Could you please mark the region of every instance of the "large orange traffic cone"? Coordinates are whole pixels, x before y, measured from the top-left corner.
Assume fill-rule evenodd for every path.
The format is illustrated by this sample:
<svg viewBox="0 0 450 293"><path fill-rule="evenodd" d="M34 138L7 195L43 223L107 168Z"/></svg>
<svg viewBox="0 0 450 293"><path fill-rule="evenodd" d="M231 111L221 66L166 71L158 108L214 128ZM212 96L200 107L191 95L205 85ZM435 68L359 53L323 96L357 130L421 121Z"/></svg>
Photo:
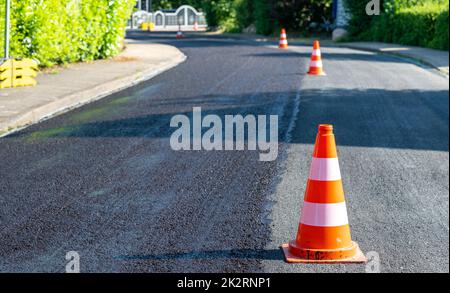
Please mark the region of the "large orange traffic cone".
<svg viewBox="0 0 450 293"><path fill-rule="evenodd" d="M363 263L367 261L356 242L352 242L344 194L332 125L320 125L316 141L312 163L304 200L304 205L296 239L287 244L281 245L288 263Z"/></svg>
<svg viewBox="0 0 450 293"><path fill-rule="evenodd" d="M315 40L313 46L313 51L310 64L310 68L308 72L309 75L319 75L323 76L327 74L323 71L323 65L321 55L320 45L319 41Z"/></svg>
<svg viewBox="0 0 450 293"><path fill-rule="evenodd" d="M286 49L288 48L288 44L286 30L284 29L281 30L279 45L279 48L282 49Z"/></svg>

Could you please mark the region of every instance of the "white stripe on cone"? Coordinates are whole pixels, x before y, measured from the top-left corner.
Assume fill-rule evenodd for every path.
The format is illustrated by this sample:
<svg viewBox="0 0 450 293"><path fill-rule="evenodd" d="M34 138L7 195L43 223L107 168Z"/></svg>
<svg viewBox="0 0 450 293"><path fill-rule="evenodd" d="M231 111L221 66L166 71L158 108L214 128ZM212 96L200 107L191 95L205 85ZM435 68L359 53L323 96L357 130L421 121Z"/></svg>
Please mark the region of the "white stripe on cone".
<svg viewBox="0 0 450 293"><path fill-rule="evenodd" d="M285 39L287 38L287 35L285 34L281 34L280 38Z"/></svg>
<svg viewBox="0 0 450 293"><path fill-rule="evenodd" d="M312 56L321 56L321 51L317 49L313 50Z"/></svg>
<svg viewBox="0 0 450 293"><path fill-rule="evenodd" d="M339 203L323 204L306 202L305 200L302 213L301 223L307 225L311 226L324 227L337 227L347 225L349 224L347 213L346 202Z"/></svg>
<svg viewBox="0 0 450 293"><path fill-rule="evenodd" d="M287 40L280 40L280 44L283 45L287 45L288 44Z"/></svg>
<svg viewBox="0 0 450 293"><path fill-rule="evenodd" d="M308 177L312 180L323 181L332 181L341 180L341 175L340 171L338 158L313 158L311 166L310 176Z"/></svg>
<svg viewBox="0 0 450 293"><path fill-rule="evenodd" d="M314 67L321 68L323 67L323 65L322 61L311 61L310 63L310 67Z"/></svg>

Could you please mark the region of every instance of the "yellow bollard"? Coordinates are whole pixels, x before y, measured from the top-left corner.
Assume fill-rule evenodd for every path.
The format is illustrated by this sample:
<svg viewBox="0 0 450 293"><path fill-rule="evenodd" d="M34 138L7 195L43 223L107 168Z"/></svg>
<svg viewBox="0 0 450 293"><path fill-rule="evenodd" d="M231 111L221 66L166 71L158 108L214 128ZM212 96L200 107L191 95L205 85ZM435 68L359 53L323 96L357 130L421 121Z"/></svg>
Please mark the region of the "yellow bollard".
<svg viewBox="0 0 450 293"><path fill-rule="evenodd" d="M9 59L0 64L0 89L13 87L12 86L13 72L13 60Z"/></svg>
<svg viewBox="0 0 450 293"><path fill-rule="evenodd" d="M34 60L28 59L21 59L19 60L9 59L0 64L0 89L4 88L8 88L28 86L35 86L37 83L35 79L37 75L38 71L38 64Z"/></svg>

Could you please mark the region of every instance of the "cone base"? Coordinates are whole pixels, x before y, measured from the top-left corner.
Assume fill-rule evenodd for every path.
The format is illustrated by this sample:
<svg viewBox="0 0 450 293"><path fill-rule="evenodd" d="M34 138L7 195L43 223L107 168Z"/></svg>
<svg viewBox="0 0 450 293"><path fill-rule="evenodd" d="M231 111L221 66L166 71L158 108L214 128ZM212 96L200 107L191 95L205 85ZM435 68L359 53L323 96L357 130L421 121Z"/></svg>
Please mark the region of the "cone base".
<svg viewBox="0 0 450 293"><path fill-rule="evenodd" d="M330 250L308 249L302 249L295 246L295 241L291 241L291 242L287 244L283 244L281 247L284 253L285 258L286 262L291 263L320 263L324 264L331 263L366 263L367 260L356 242L352 242L353 245L350 248L338 250ZM292 249L299 253L300 256L296 255L292 253Z"/></svg>
<svg viewBox="0 0 450 293"><path fill-rule="evenodd" d="M327 76L327 74L325 72L317 73L308 72L307 74L309 75L318 76Z"/></svg>
<svg viewBox="0 0 450 293"><path fill-rule="evenodd" d="M279 46L279 49L288 49L288 46Z"/></svg>

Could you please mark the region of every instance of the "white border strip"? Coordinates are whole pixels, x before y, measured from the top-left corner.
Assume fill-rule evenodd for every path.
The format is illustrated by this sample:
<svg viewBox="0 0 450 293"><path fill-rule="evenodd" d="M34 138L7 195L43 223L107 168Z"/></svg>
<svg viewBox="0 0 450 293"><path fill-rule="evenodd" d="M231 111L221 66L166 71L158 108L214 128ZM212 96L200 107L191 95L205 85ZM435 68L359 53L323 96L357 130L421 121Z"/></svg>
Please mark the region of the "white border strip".
<svg viewBox="0 0 450 293"><path fill-rule="evenodd" d="M323 65L322 61L311 61L310 64L311 67L318 67L322 68L323 66Z"/></svg>
<svg viewBox="0 0 450 293"><path fill-rule="evenodd" d="M340 171L338 158L313 158L311 166L310 176L308 177L312 180L323 181L332 181L341 180L341 175Z"/></svg>
<svg viewBox="0 0 450 293"><path fill-rule="evenodd" d="M325 204L311 203L305 201L304 203L302 215L301 219L301 223L307 225L311 226L328 227L335 227L347 225L349 224L347 212L346 203L344 202L339 203Z"/></svg>

